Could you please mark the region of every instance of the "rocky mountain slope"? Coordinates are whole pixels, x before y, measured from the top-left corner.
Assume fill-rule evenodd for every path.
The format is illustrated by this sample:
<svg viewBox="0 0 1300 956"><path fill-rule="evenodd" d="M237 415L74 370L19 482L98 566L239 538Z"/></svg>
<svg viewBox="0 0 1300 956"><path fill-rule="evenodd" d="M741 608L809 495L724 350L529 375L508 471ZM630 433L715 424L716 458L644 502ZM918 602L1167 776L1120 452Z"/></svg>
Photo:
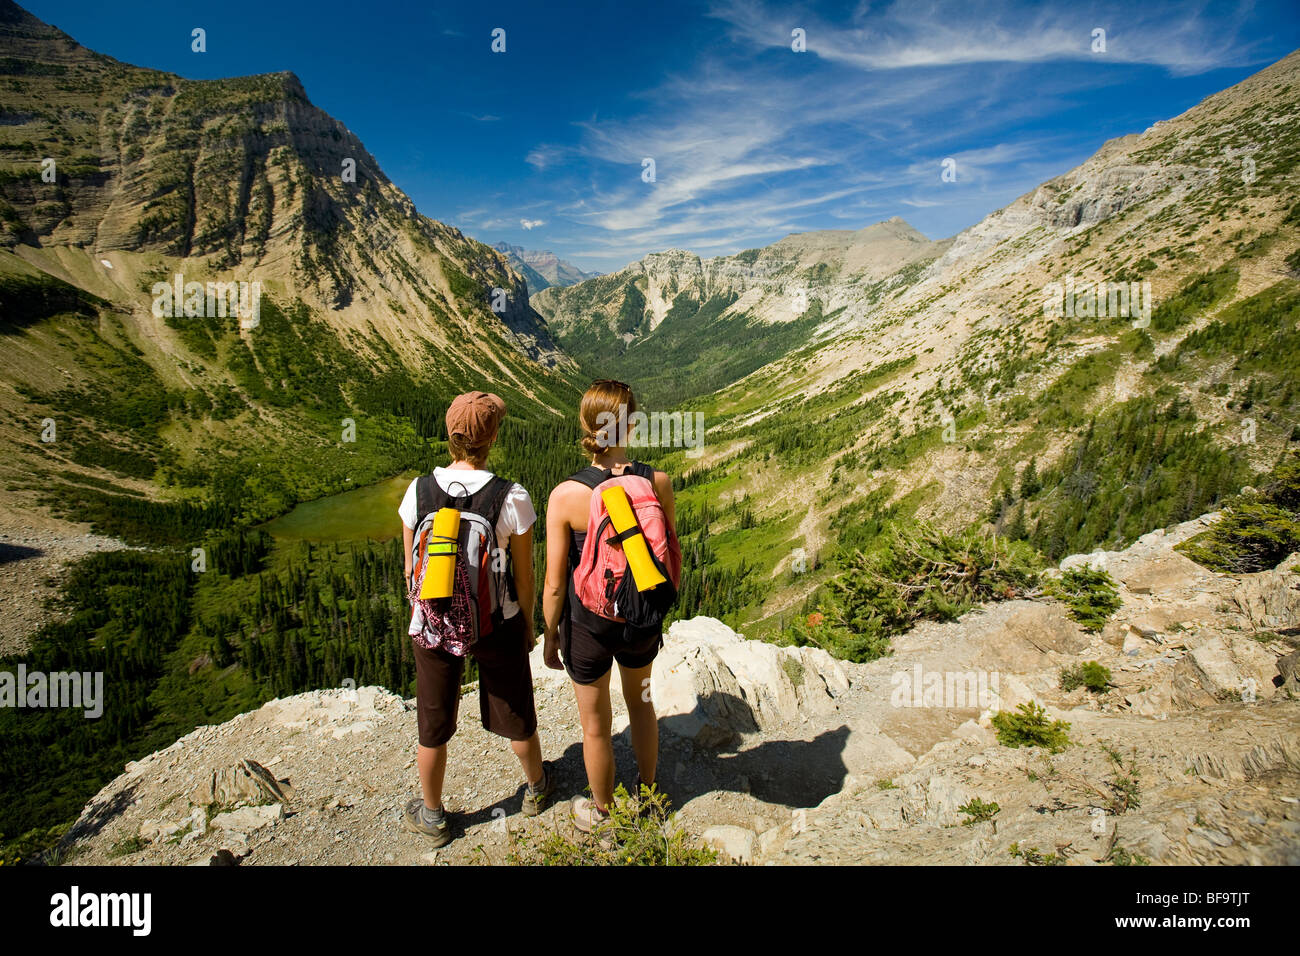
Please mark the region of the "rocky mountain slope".
<svg viewBox="0 0 1300 956"><path fill-rule="evenodd" d="M550 287L566 287L595 277L599 274L585 272L549 251L528 250L505 242L494 243L493 248L504 254L509 265L525 279L532 295Z"/></svg>
<svg viewBox="0 0 1300 956"><path fill-rule="evenodd" d="M572 403L572 362L559 352L540 316L528 304L526 283L500 253L417 211L345 125L312 105L299 80L289 72L202 82L121 63L92 51L5 0L0 3L0 68L6 88L0 139L0 313L6 345L0 364L1 437L16 452L2 464L7 506L37 511L41 488L56 474L77 487L164 498L210 493L209 462L279 446L284 461L315 460L304 480L310 496L380 472L382 419L490 381L520 416L553 417ZM156 284L172 285L178 275L186 283L242 283L260 288L260 315L251 320L212 298L160 303ZM337 455L344 418L359 424L349 461ZM46 418L62 426L53 439L40 433Z"/></svg>
<svg viewBox="0 0 1300 956"><path fill-rule="evenodd" d="M948 244L933 243L897 217L856 231L831 230L791 235L768 247L706 259L681 249L654 253L618 271L562 289L547 289L533 296L532 303L547 319L565 351L593 368L608 369L666 403L701 395L724 386L805 343L815 330L860 318L891 275L939 255Z"/></svg>
<svg viewBox="0 0 1300 956"><path fill-rule="evenodd" d="M1216 519L1208 515L1163 532L1152 532L1124 551L1072 557L1062 564L1101 563L1117 578L1124 604L1100 634L1085 633L1054 600L1013 600L978 609L952 623L922 625L894 640L894 655L862 666L834 660L823 651L747 641L713 619L701 618L674 624L655 669L652 690L661 721L661 784L680 809L679 825L723 850L723 859L757 863L1300 863L1300 687L1297 682L1300 587L1295 555L1274 571L1238 576L1211 574L1172 549ZM531 820L519 815L522 783L509 750L467 716L451 746L447 803L460 818L461 838L434 853L397 825L396 807L415 790L413 702L367 686L318 691L272 702L225 724L200 728L168 748L134 763L90 802L62 848L66 862L135 864L228 862L357 864L502 862L523 835L556 831L574 837L563 803ZM567 679L542 667L538 650L533 661L544 752L559 763L561 799L583 792L580 733ZM990 726L990 714L1033 700L1070 725L1064 751L1002 746ZM1102 692L1060 689L1061 668L1089 660L1111 668L1111 685ZM634 774L624 712L616 691L616 751L624 783ZM990 821L972 820L973 799L999 808ZM933 674L946 691L927 697Z"/></svg>

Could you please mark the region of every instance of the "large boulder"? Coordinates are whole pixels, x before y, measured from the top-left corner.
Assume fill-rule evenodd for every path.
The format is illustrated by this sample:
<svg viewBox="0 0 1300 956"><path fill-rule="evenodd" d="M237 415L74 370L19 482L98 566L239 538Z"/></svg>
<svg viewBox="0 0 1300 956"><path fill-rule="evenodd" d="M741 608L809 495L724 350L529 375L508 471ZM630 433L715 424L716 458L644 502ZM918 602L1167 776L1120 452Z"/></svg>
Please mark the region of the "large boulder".
<svg viewBox="0 0 1300 956"><path fill-rule="evenodd" d="M292 792L287 780L278 779L262 765L255 760L245 759L232 766L214 769L189 795L190 802L197 806L207 806L212 804L233 805L241 802L259 804L282 803L287 801Z"/></svg>
<svg viewBox="0 0 1300 956"><path fill-rule="evenodd" d="M1223 634L1214 636L1190 649L1182 664L1189 668L1188 673L1203 690L1217 699L1268 699L1277 691L1273 680L1278 673L1277 657L1249 637Z"/></svg>
<svg viewBox="0 0 1300 956"><path fill-rule="evenodd" d="M748 864L753 862L758 844L758 835L748 828L731 825L720 825L707 828L701 836L702 841L718 850L727 859L740 864Z"/></svg>
<svg viewBox="0 0 1300 956"><path fill-rule="evenodd" d="M215 816L211 823L212 829L247 835L268 826L272 826L284 820L285 816L283 806L279 804L244 807Z"/></svg>
<svg viewBox="0 0 1300 956"><path fill-rule="evenodd" d="M1258 573L1241 575L1232 594L1233 603L1255 629L1272 631L1300 626L1300 574L1295 573L1300 561L1300 555L1294 555L1274 569Z"/></svg>
<svg viewBox="0 0 1300 956"><path fill-rule="evenodd" d="M706 747L720 747L735 744L741 736L834 710L836 699L849 691L850 681L844 667L827 653L815 648L781 647L757 641L748 641L715 618L700 617L671 624L664 646L654 665L651 690L662 728Z"/></svg>

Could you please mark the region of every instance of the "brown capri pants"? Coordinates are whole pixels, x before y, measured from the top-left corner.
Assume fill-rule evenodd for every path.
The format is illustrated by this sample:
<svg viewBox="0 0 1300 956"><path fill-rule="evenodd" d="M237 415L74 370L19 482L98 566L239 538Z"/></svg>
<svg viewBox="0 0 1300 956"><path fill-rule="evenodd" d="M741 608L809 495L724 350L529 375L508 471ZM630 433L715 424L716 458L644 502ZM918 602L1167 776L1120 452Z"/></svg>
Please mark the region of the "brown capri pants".
<svg viewBox="0 0 1300 956"><path fill-rule="evenodd" d="M527 740L536 732L537 724L530 664L526 644L523 611L474 644L470 652L478 663L481 722L487 731L512 740ZM426 747L438 747L448 742L455 732L465 659L441 650L426 650L413 642L417 675L417 719L419 744Z"/></svg>

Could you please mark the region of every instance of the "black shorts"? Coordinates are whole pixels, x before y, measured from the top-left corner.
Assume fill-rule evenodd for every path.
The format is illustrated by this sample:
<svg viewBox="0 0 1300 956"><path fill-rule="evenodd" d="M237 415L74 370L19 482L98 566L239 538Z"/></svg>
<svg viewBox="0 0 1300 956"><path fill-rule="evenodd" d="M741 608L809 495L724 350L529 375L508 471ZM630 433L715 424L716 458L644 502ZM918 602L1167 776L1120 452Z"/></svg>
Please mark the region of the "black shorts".
<svg viewBox="0 0 1300 956"><path fill-rule="evenodd" d="M523 611L475 643L470 651L478 664L480 715L483 727L491 733L513 740L527 740L536 732L537 724L531 671L527 648ZM417 720L419 743L427 748L444 745L455 733L465 659L444 651L424 648L413 642L417 675Z"/></svg>
<svg viewBox="0 0 1300 956"><path fill-rule="evenodd" d="M570 584L570 598L560 625L562 659L567 673L575 683L586 685L594 683L610 671L613 662L617 661L622 668L635 669L645 667L654 661L662 644L662 630L639 633L622 623L608 620L589 611L576 601Z"/></svg>

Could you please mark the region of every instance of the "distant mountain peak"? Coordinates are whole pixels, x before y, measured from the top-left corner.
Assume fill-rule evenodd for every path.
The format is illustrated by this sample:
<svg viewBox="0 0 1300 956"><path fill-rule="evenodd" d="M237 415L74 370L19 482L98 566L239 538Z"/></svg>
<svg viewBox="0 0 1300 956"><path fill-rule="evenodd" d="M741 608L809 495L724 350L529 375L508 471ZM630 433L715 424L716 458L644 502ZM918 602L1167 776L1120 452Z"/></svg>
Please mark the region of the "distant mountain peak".
<svg viewBox="0 0 1300 956"><path fill-rule="evenodd" d="M532 294L553 286L566 287L600 275L596 272L586 272L559 257L549 250L531 250L503 241L493 244L493 248L504 254L513 268L524 276Z"/></svg>

